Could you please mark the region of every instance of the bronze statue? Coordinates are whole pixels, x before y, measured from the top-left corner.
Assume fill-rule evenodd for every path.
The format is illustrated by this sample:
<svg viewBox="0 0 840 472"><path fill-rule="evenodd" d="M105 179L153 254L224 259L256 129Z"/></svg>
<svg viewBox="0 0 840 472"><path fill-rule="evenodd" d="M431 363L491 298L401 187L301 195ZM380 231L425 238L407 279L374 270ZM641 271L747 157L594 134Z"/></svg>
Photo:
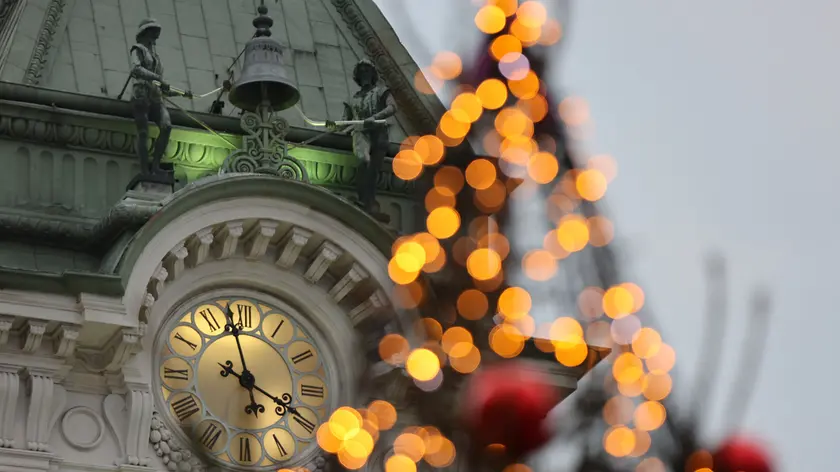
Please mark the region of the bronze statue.
<svg viewBox="0 0 840 472"><path fill-rule="evenodd" d="M132 98L134 120L137 127L136 151L139 157L142 174L156 174L161 172L160 163L168 144L172 127L168 110L163 101L163 96L174 96L183 94L174 92L162 78L163 68L159 57L155 49L155 44L161 33L161 26L155 19L144 19L139 25L135 44L130 48L134 56L130 77L134 79ZM159 127L159 135L155 141L150 169L147 143L148 139L148 128L150 119ZM187 91L184 96L192 96Z"/></svg>
<svg viewBox="0 0 840 472"><path fill-rule="evenodd" d="M379 74L371 61L363 59L354 66L353 79L360 88L344 106L343 120L364 120L364 125L350 125L341 132L351 131L353 140L353 152L360 162L356 178L359 203L365 211L372 213L375 209L375 197L378 175L386 155L389 143L388 124L380 124L375 121L392 117L397 110L395 101L387 87L379 84ZM328 129L336 129L335 122L327 122Z"/></svg>

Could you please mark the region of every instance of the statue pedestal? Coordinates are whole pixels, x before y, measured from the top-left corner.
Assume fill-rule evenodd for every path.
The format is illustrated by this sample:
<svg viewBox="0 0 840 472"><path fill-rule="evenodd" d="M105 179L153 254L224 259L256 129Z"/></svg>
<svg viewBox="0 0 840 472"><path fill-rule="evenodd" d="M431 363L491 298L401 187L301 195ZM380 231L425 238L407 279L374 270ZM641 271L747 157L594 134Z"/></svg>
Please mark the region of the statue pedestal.
<svg viewBox="0 0 840 472"><path fill-rule="evenodd" d="M127 193L133 192L147 195L150 197L162 197L156 199L161 199L173 193L175 181L173 172L166 170L164 172L153 174L146 174L142 173L135 176L129 183L126 188Z"/></svg>

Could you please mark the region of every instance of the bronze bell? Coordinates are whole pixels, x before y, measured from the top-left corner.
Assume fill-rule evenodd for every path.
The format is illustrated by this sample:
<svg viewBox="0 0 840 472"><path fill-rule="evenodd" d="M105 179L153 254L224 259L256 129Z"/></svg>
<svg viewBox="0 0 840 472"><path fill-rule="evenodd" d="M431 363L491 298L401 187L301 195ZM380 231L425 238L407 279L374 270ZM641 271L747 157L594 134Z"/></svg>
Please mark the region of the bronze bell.
<svg viewBox="0 0 840 472"><path fill-rule="evenodd" d="M267 16L267 9L263 2L258 8L259 16L252 21L257 30L256 34L245 46L242 72L240 78L233 84L229 94L230 103L243 110L254 112L263 103L267 103L272 111L280 111L291 107L298 103L300 94L294 83L287 78L280 44L271 38L270 28L273 24L273 20Z"/></svg>

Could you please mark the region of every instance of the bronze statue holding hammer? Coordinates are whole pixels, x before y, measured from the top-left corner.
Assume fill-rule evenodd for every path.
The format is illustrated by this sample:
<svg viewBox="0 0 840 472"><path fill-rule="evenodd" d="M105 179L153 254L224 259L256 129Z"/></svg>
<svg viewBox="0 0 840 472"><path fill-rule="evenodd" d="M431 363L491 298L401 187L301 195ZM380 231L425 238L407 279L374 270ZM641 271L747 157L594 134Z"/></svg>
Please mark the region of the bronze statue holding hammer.
<svg viewBox="0 0 840 472"><path fill-rule="evenodd" d="M133 113L137 131L136 151L139 157L142 174L156 174L161 172L160 163L169 141L172 126L169 113L163 101L164 97L181 96L192 98L192 93L173 90L163 79L163 67L154 45L161 34L161 26L155 19L145 19L140 23L136 37L136 42L131 49L133 56L133 66L129 77L134 79L132 98ZM159 135L155 141L150 168L149 161L148 136L149 120L159 127Z"/></svg>
<svg viewBox="0 0 840 472"><path fill-rule="evenodd" d="M353 71L353 79L360 88L345 104L343 120L357 120L363 123L358 125L351 125L341 130L342 132L351 131L353 142L353 151L360 164L356 176L359 203L366 212L375 212L375 195L379 173L389 147L389 135L388 124L384 120L397 113L396 103L388 88L379 83L379 75L373 63L366 58L358 62ZM335 131L338 127L335 122L329 121L325 123L328 129Z"/></svg>

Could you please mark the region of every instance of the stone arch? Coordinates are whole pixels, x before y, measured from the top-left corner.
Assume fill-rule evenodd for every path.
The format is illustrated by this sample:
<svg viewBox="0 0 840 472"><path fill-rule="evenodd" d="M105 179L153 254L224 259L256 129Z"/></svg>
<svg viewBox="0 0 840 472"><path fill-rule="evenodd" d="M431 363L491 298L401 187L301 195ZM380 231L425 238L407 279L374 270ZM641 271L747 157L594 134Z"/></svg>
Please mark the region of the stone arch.
<svg viewBox="0 0 840 472"><path fill-rule="evenodd" d="M186 187L165 201L162 209L135 236L124 252L118 267L125 284L124 303L128 316L138 317L148 327L143 352L149 353L160 325L172 310L201 293L210 293L215 290L239 288L261 293L287 303L313 323L336 358L345 361L334 379L341 385L355 381L364 365L363 354L372 348L354 333L373 325L379 331L392 328L407 333L416 313L396 309L392 299L393 287L387 272L388 257L394 236L377 222L348 202L320 188L271 176L249 175L224 175L209 178Z"/></svg>

